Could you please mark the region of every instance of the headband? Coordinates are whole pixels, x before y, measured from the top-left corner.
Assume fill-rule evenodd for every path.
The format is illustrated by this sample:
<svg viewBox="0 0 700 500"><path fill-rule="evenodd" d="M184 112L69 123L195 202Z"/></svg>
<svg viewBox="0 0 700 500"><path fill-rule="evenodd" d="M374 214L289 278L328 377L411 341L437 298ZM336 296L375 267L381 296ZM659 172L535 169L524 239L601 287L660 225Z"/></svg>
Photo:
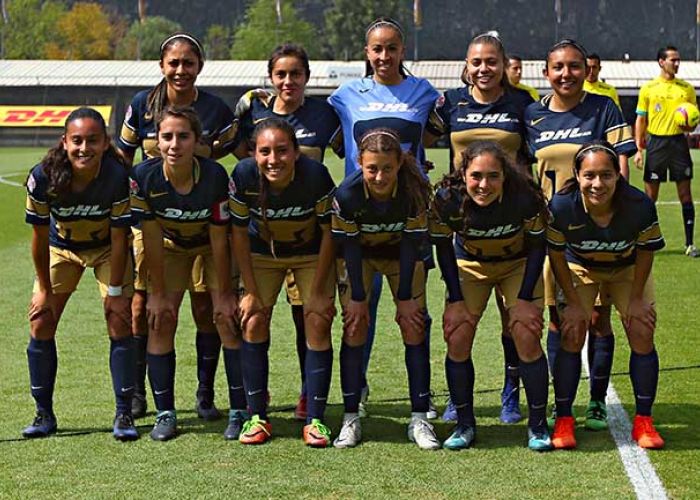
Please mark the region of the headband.
<svg viewBox="0 0 700 500"><path fill-rule="evenodd" d="M374 22L367 28L366 33L366 39L368 38L370 33L374 30L381 27L387 26L392 28L399 32L401 40L404 40L404 33L400 25L395 21L391 19L387 18L383 18L378 20Z"/></svg>
<svg viewBox="0 0 700 500"><path fill-rule="evenodd" d="M549 49L547 56L556 50L566 46L572 46L578 50L584 57L584 59L588 58L587 52L585 48L579 43L572 39L565 38L558 42Z"/></svg>
<svg viewBox="0 0 700 500"><path fill-rule="evenodd" d="M190 35L185 33L177 33L170 36L163 41L160 47L160 52L162 54L167 44L176 39L182 38L187 40L191 42L197 49L201 58L204 59L204 52L202 47L200 43L197 39Z"/></svg>
<svg viewBox="0 0 700 500"><path fill-rule="evenodd" d="M602 144L593 144L586 146L581 149L576 153L575 157L575 161L580 160L586 153L593 152L599 150L603 150L614 158L619 158L615 150L607 146Z"/></svg>
<svg viewBox="0 0 700 500"><path fill-rule="evenodd" d="M361 140L361 144L363 144L370 138L374 136L385 136L389 137L395 141L400 145L400 141L399 137L395 134L391 132L384 130L373 130L364 135Z"/></svg>

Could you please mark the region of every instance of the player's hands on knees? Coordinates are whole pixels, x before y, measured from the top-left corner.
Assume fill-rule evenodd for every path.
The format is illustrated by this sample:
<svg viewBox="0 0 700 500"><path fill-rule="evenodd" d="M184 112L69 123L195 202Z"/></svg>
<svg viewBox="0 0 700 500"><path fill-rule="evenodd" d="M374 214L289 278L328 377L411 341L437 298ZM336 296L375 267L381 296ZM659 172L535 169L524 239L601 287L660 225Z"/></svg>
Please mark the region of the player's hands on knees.
<svg viewBox="0 0 700 500"><path fill-rule="evenodd" d="M399 300L397 303L397 310L395 320L402 330L404 329L410 332L420 333L423 332L424 328L425 315L424 310L415 299L411 299L407 300Z"/></svg>
<svg viewBox="0 0 700 500"><path fill-rule="evenodd" d="M568 304L563 310L560 315L561 321L561 331L566 335L578 339L584 337L588 328L588 324L590 319L583 308L580 304Z"/></svg>
<svg viewBox="0 0 700 500"><path fill-rule="evenodd" d="M165 295L160 293L156 294L149 294L146 309L147 309L148 325L150 330L159 331L164 326L164 322L169 321L174 321L176 317L176 312L173 304L169 301Z"/></svg>
<svg viewBox="0 0 700 500"><path fill-rule="evenodd" d="M241 325L244 331L248 322L254 315L263 312L264 308L261 298L256 295L246 293L240 301L239 306L239 312L241 320Z"/></svg>
<svg viewBox="0 0 700 500"><path fill-rule="evenodd" d="M232 291L227 291L225 292L218 292L219 295L217 299L214 303L213 318L214 324L219 328L225 328L228 332L233 333L236 331L236 322L239 314L238 307L238 296Z"/></svg>
<svg viewBox="0 0 700 500"><path fill-rule="evenodd" d="M343 325L344 329L351 338L353 336L358 332L360 328L369 324L369 307L367 301L355 301L351 299L343 310Z"/></svg>
<svg viewBox="0 0 700 500"><path fill-rule="evenodd" d="M515 324L519 323L531 333L541 339L544 324L543 315L543 309L535 303L526 300L518 299L516 302L508 311L509 318L508 327L511 332Z"/></svg>
<svg viewBox="0 0 700 500"><path fill-rule="evenodd" d="M634 157L634 163L637 169L642 169L644 165L644 159L643 152L638 150L635 154Z"/></svg>
<svg viewBox="0 0 700 500"><path fill-rule="evenodd" d="M466 324L473 330L475 330L478 319L479 318L469 312L464 301L461 300L449 303L446 303L443 315L443 335L446 342L456 329Z"/></svg>
<svg viewBox="0 0 700 500"><path fill-rule="evenodd" d="M333 297L327 297L320 293L312 293L311 297L303 305L304 313L305 317L313 313L321 316L324 320L330 324L337 313L334 302Z"/></svg>
<svg viewBox="0 0 700 500"><path fill-rule="evenodd" d="M646 328L652 331L655 329L656 321L656 312L654 306L642 298L635 298L630 300L624 320L624 325L628 332L631 330L633 320L634 321L638 321Z"/></svg>
<svg viewBox="0 0 700 500"><path fill-rule="evenodd" d="M28 318L30 321L34 321L44 314L50 313L55 321L58 317L56 300L54 294L50 291L39 291L33 294L28 309Z"/></svg>
<svg viewBox="0 0 700 500"><path fill-rule="evenodd" d="M122 295L120 296L106 296L104 300L104 307L105 319L109 322L111 316L115 316L129 328L131 327L131 299Z"/></svg>

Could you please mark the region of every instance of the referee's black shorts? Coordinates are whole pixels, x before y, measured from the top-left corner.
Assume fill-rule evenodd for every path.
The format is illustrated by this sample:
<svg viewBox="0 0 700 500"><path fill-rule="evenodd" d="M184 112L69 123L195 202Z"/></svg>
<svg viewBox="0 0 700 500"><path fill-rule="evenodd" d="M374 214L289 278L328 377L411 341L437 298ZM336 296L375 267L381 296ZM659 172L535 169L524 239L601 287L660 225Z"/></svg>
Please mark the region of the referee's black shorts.
<svg viewBox="0 0 700 500"><path fill-rule="evenodd" d="M644 182L667 182L667 175L671 181L676 182L692 179L693 167L688 144L685 135L682 134L670 136L658 136L649 134L644 172Z"/></svg>

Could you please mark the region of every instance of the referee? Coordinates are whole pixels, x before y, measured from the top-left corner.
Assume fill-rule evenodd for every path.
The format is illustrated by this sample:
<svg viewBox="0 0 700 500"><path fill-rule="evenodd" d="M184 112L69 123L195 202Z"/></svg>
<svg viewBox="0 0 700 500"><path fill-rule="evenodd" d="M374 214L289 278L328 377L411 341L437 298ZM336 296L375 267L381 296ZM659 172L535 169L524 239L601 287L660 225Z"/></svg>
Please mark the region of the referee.
<svg viewBox="0 0 700 500"><path fill-rule="evenodd" d="M640 91L636 112L635 138L638 150L634 158L635 165L640 169L644 163L641 150L647 149L646 162L643 176L646 194L656 202L658 198L660 182L667 182L667 176L676 183L678 197L682 207L682 213L686 242L685 254L691 257L700 257L700 252L693 243L695 212L690 187L693 169L689 148L682 129L674 122L673 115L678 106L684 103L697 104L694 88L687 82L676 77L680 62L680 55L677 48L669 45L658 51L657 58L661 71L658 77L644 84Z"/></svg>

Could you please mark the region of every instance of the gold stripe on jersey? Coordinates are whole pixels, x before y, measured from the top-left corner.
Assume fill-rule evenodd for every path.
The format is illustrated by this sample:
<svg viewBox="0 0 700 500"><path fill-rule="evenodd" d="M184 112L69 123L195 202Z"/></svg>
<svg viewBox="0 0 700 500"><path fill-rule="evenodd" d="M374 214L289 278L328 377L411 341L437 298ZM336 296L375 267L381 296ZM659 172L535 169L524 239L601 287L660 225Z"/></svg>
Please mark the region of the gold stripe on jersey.
<svg viewBox="0 0 700 500"><path fill-rule="evenodd" d="M542 217L538 215L530 219L524 220L521 228L508 237L491 237L487 234L482 238L471 229L467 228L464 232L460 233L463 237L457 240L461 245L465 252L476 257L479 260L506 260L514 256L521 255L525 249L526 240L525 235L536 236L544 232L544 225ZM507 233L509 226L493 227L488 232L496 232L501 230Z"/></svg>
<svg viewBox="0 0 700 500"><path fill-rule="evenodd" d="M27 193L26 202L25 207L27 212L33 215L43 219L50 219L50 211L49 204L45 202L40 201L31 196L31 194Z"/></svg>
<svg viewBox="0 0 700 500"><path fill-rule="evenodd" d="M663 239L658 221L654 223L639 233L636 244L640 247L644 247L649 245L656 244Z"/></svg>
<svg viewBox="0 0 700 500"><path fill-rule="evenodd" d="M427 211L423 211L415 217L407 217L405 225L403 231L407 233L416 233L425 232L428 227L428 220Z"/></svg>
<svg viewBox="0 0 700 500"><path fill-rule="evenodd" d="M449 225L443 222L442 221L437 214L431 214L428 221L429 233L431 237L436 239L443 238L450 238L453 234L453 232Z"/></svg>
<svg viewBox="0 0 700 500"><path fill-rule="evenodd" d="M349 237L356 237L359 233L359 228L355 222L344 219L335 211L332 216L332 221L331 223L332 231L337 233L341 233Z"/></svg>
<svg viewBox="0 0 700 500"><path fill-rule="evenodd" d="M208 230L209 220L200 221L184 222L180 220L174 220L160 216L156 213L154 213L156 219L161 226L166 239L173 236L179 240L186 241L199 238Z"/></svg>
<svg viewBox="0 0 700 500"><path fill-rule="evenodd" d="M616 148L617 148L626 143L630 143L634 141L630 125L625 124L621 124L610 128L605 131L606 135L606 140L612 144Z"/></svg>
<svg viewBox="0 0 700 500"><path fill-rule="evenodd" d="M72 221L60 220L55 220L55 228L60 238L69 241L77 243L85 243L93 241L103 241L109 239L110 233L110 226L103 220L95 221L83 218Z"/></svg>
<svg viewBox="0 0 700 500"><path fill-rule="evenodd" d="M666 80L660 77L643 84L640 90L636 112L639 115L647 117L647 130L650 134L662 136L678 135L683 132L675 122L673 116L679 105L686 102L697 105L695 90L690 84L681 79Z"/></svg>
<svg viewBox="0 0 700 500"><path fill-rule="evenodd" d="M319 219L326 217L326 222L321 223L320 219L318 222L321 227L329 227L331 223L330 216L332 215L333 209L332 205L333 201L332 195L325 195L316 202L315 209L315 213Z"/></svg>
<svg viewBox="0 0 700 500"><path fill-rule="evenodd" d="M548 242L560 248L566 245L566 239L563 233L554 228L551 225L546 227L546 237Z"/></svg>
<svg viewBox="0 0 700 500"><path fill-rule="evenodd" d="M506 150L511 160L515 161L517 153L521 146L522 141L521 134L514 132L509 132L501 129L491 128L475 128L467 130L453 131L450 134L450 140L452 148L454 152L453 165L455 169L458 169L462 160L462 153L471 143L482 140L486 140L498 143L502 147Z"/></svg>
<svg viewBox="0 0 700 500"><path fill-rule="evenodd" d="M151 212L150 208L144 198L141 197L136 193L132 190L130 201L131 207L134 211L143 213L150 214Z"/></svg>
<svg viewBox="0 0 700 500"><path fill-rule="evenodd" d="M210 154L206 157L221 157L226 155L226 149L235 139L238 129L238 122L236 121L223 131L213 143L211 148L207 147L210 151ZM207 156L202 154L195 152L201 156Z"/></svg>
<svg viewBox="0 0 700 500"><path fill-rule="evenodd" d="M125 120L121 130L121 139L130 146L137 147L139 142L138 135L136 131L129 127Z"/></svg>
<svg viewBox="0 0 700 500"><path fill-rule="evenodd" d="M262 220L259 223L259 237L268 244L273 238L276 244L283 244L300 245L306 242L313 240L316 233L317 220L314 217L309 219L296 221L292 220L268 220L266 225Z"/></svg>
<svg viewBox="0 0 700 500"><path fill-rule="evenodd" d="M130 212L130 200L127 196L127 198L114 202L111 209L110 216L111 220L116 220L121 219L125 217L131 217Z"/></svg>

